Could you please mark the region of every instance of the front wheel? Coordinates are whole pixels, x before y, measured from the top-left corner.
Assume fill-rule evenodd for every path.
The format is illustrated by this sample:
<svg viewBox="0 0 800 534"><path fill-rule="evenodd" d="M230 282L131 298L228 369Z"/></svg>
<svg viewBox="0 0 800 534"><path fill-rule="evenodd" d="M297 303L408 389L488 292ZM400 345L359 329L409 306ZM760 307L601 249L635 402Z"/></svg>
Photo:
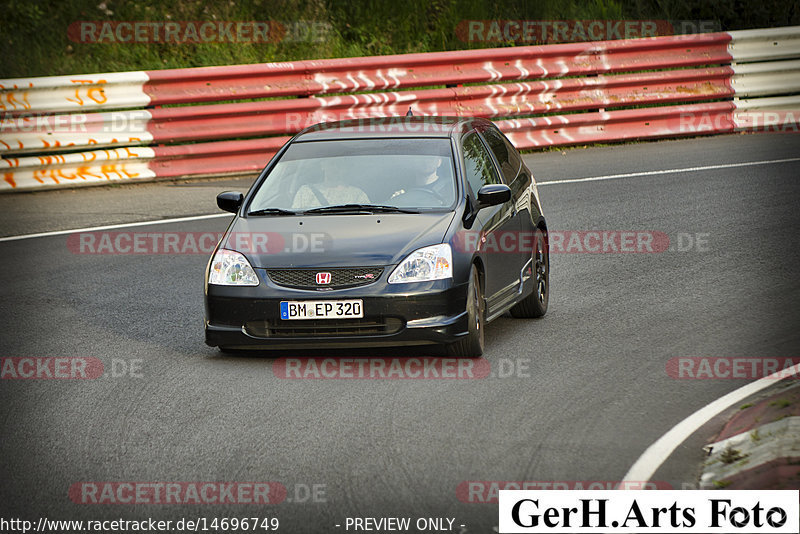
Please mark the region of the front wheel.
<svg viewBox="0 0 800 534"><path fill-rule="evenodd" d="M538 318L544 316L547 311L549 299L549 254L547 241L543 232L537 228L535 235L535 240L532 253L532 267L535 285L534 290L530 295L509 310L514 318Z"/></svg>
<svg viewBox="0 0 800 534"><path fill-rule="evenodd" d="M452 357L478 357L483 354L484 348L485 303L477 269L473 264L471 269L466 304L469 328L467 336L447 346L447 354Z"/></svg>

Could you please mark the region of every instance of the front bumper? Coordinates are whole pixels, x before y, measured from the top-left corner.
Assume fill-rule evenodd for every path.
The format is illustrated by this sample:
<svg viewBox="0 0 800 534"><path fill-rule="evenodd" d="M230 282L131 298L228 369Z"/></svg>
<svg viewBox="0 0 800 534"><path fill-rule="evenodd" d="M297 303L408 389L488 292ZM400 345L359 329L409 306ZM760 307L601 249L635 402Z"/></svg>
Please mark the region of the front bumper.
<svg viewBox="0 0 800 534"><path fill-rule="evenodd" d="M258 287L237 287L206 284L205 305L205 342L211 346L245 349L274 349L328 347L332 348L440 344L452 343L468 333L466 306L467 284L457 285L451 280L403 284L387 284L385 272L379 280L371 284L354 288L325 291L293 289L275 285L261 269L257 269L261 281ZM358 319L286 320L280 318L280 300L323 300L358 299L363 299L364 318Z"/></svg>

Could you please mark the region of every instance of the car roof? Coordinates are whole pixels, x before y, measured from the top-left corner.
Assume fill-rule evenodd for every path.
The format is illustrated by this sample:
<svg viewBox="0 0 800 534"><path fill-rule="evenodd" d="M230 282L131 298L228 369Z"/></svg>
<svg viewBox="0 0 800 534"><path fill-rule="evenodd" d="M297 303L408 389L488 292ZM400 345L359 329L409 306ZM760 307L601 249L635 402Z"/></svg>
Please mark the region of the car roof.
<svg viewBox="0 0 800 534"><path fill-rule="evenodd" d="M492 125L489 120L472 117L432 116L391 116L383 117L355 119L315 124L303 130L296 135L293 142L347 139L382 138L448 138L454 135L465 132L479 124L486 125Z"/></svg>

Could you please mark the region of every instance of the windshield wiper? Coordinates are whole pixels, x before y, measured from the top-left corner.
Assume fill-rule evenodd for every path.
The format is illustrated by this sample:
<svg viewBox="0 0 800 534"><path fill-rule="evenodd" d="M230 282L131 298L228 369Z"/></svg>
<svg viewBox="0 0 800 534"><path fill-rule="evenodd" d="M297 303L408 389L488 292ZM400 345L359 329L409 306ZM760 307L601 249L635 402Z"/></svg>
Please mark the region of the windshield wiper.
<svg viewBox="0 0 800 534"><path fill-rule="evenodd" d="M325 213L348 212L360 212L373 213L377 212L388 213L410 213L415 214L420 213L419 210L403 208L387 205L365 204L342 204L340 205L332 205L306 210L302 213Z"/></svg>
<svg viewBox="0 0 800 534"><path fill-rule="evenodd" d="M278 208L265 208L257 210L247 212L247 216L278 215L297 215L297 212L289 210Z"/></svg>

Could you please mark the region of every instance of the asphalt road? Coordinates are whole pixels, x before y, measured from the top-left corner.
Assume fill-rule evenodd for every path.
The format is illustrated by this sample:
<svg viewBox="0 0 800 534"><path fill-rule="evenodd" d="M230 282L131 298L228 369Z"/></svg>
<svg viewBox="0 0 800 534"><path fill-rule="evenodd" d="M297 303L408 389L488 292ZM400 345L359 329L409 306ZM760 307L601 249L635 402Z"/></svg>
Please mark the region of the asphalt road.
<svg viewBox="0 0 800 534"><path fill-rule="evenodd" d="M105 374L96 380L0 380L0 499L3 517L64 519L278 517L284 532L343 532L347 516L455 517L455 532L490 532L497 521L497 504L461 501L455 490L465 481L618 481L652 442L692 412L745 383L741 380L675 380L664 371L668 359L681 356L797 357L800 346L800 242L800 161L727 166L800 157L800 136L765 134L694 139L530 154L525 159L542 184L540 191L550 230L652 230L669 234L672 249L654 254L553 254L550 311L537 322L503 317L488 325L485 357L492 366L492 376L471 380L288 380L275 377L273 357L230 357L202 344L204 254L155 255L75 254L64 235L0 243L0 312L3 318L0 354L4 357L94 357L103 362ZM247 189L248 179L0 195L0 231L4 236L217 212L213 195L224 189ZM76 504L69 499L69 488L78 482L279 482L289 490L286 502L263 506L243 504ZM694 482L703 455L698 446L717 429L710 425L680 447L655 478L678 488ZM427 349L281 352L280 356L434 356ZM143 231L223 231L227 217L135 229ZM558 180L712 166L720 167L572 183L545 183ZM306 488L316 485L318 498L305 499Z"/></svg>

